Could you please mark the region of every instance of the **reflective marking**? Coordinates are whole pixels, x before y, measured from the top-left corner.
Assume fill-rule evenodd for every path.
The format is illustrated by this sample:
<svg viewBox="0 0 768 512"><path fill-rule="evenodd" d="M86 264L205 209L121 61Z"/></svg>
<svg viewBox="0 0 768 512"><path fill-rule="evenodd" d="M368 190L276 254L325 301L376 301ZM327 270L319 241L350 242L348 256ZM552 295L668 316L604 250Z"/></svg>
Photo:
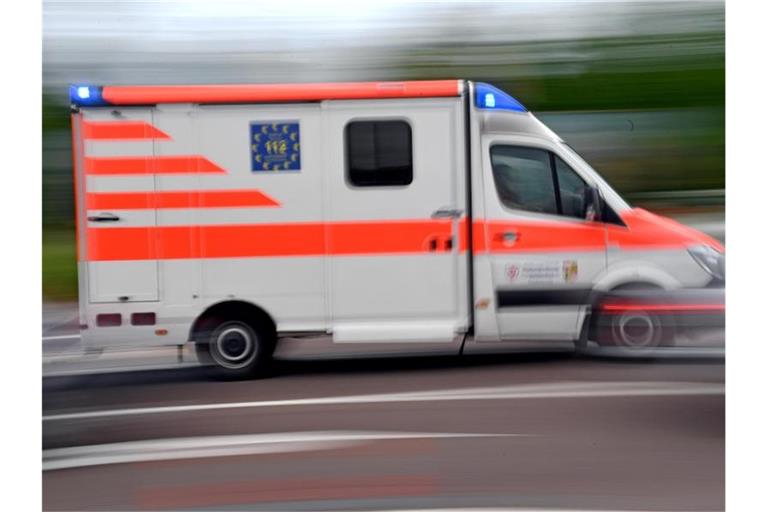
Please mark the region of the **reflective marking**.
<svg viewBox="0 0 768 512"><path fill-rule="evenodd" d="M244 103L317 101L335 99L370 99L436 97L450 97L459 95L460 80L427 80L423 81L311 83L236 85L150 86L103 86L102 97L107 103L118 105L143 105L161 103Z"/></svg>
<svg viewBox="0 0 768 512"><path fill-rule="evenodd" d="M102 140L150 140L154 139L169 140L170 136L145 121L99 121L83 120L83 139Z"/></svg>
<svg viewBox="0 0 768 512"><path fill-rule="evenodd" d="M413 432L336 431L305 432L176 438L71 447L43 450L43 471L112 464L200 458L265 454L336 449L355 446L382 440L469 438L488 437L512 437L520 434L447 433Z"/></svg>
<svg viewBox="0 0 768 512"><path fill-rule="evenodd" d="M230 409L316 405L333 405L408 402L523 399L538 398L578 398L713 395L720 395L725 393L724 383L672 382L621 382L567 382L509 386L380 394L243 402L217 403L93 411L43 416L43 421L70 420L141 415L178 413Z"/></svg>
<svg viewBox="0 0 768 512"><path fill-rule="evenodd" d="M279 206L278 202L259 190L191 190L189 191L131 192L88 192L86 196L86 208L96 210L129 209L206 208L253 207L266 207Z"/></svg>
<svg viewBox="0 0 768 512"><path fill-rule="evenodd" d="M197 155L183 155L181 156L131 156L109 157L85 157L85 173L91 175L132 175L155 174L222 174L227 172L223 169L203 156Z"/></svg>
<svg viewBox="0 0 768 512"><path fill-rule="evenodd" d="M609 303L599 306L601 310L609 312L639 311L670 312L690 312L713 311L725 311L725 304L631 304Z"/></svg>

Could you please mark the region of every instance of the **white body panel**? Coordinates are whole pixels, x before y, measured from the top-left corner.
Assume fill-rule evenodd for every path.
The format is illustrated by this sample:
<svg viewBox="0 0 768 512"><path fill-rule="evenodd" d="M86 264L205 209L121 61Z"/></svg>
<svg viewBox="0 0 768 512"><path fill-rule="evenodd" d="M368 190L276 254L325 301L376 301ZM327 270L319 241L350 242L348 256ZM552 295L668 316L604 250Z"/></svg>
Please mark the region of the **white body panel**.
<svg viewBox="0 0 768 512"><path fill-rule="evenodd" d="M423 100L336 101L325 103L325 187L328 222L352 222L429 221L432 213L442 208L462 208L464 198L463 147L458 141L462 131L461 103L457 98ZM422 340L451 342L458 328L466 329L466 258L459 252L458 243L453 243L453 249L416 254L356 255L333 255L328 262L328 277L330 297L329 312L333 320L333 340L346 343L353 342ZM350 184L345 171L344 132L349 121L372 120L401 120L407 122L412 132L413 181L408 185L360 187ZM458 240L458 219L453 219L451 230L453 241ZM328 242L332 248L337 243L331 232ZM361 320L373 323L360 325Z"/></svg>
<svg viewBox="0 0 768 512"><path fill-rule="evenodd" d="M184 229L193 252L215 249L215 241L207 237L205 229L235 226L293 226L396 221L433 222L429 215L442 207L462 208L465 193L462 103L460 99L426 99L410 100L342 101L295 105L160 105L151 109L82 109L84 121L134 120L147 122L171 138L150 140L84 140L85 157L109 158L136 157L160 158L198 154L226 171L133 175L96 175L83 173L83 165L77 165L87 193L163 193L188 192L191 198L209 191L259 190L280 204L262 207L199 207L201 200L193 200L189 208L111 209L108 213L120 216L119 227ZM165 257L143 260L82 261L78 267L86 287L80 290L87 303L81 305L84 344L94 346L181 344L188 340L193 321L210 306L235 299L259 306L273 318L279 332L331 333L335 342L351 348L356 344L440 344L450 351L457 351L456 341L467 329L467 256L458 248L459 220L448 220L453 246L451 250L409 253L327 254L336 241L330 228L315 252L301 255L222 257ZM413 182L405 187L350 187L345 176L343 128L350 119L367 118L406 118L413 129ZM248 144L250 123L285 121L300 123L301 170L281 172L252 172ZM156 312L156 326L129 326L132 313ZM121 313L121 326L98 327L97 315ZM169 243L160 236L147 238L148 247L160 249ZM118 229L114 223L88 225L93 229Z"/></svg>
<svg viewBox="0 0 768 512"><path fill-rule="evenodd" d="M466 352L572 346L589 311L588 291L609 290L626 283L645 282L667 289L705 286L711 278L684 248L615 244L608 232L624 236L623 229L577 219L505 208L496 191L490 157L491 145L504 144L545 149L562 158L585 182L599 189L607 205L619 214L630 209L597 174L529 113L482 112L464 103L473 96L471 87L466 97L327 101L299 104L209 105L174 104L151 107L83 108L75 117L75 160L78 207L80 317L84 345L96 347L179 345L188 342L194 322L211 306L234 300L258 306L274 321L280 338L276 354L290 357L406 353L459 353L466 342ZM351 185L347 172L345 126L359 120L403 120L411 127L413 179L409 185L362 187ZM269 172L253 170L252 124L297 124L300 130L300 169ZM144 158L158 159L191 158L199 162L184 172L87 173L86 159ZM129 140L83 139L82 122L142 121L169 136ZM574 249L568 243L523 251L497 244L497 237L512 229L523 237L554 226L570 240L588 236L591 246ZM87 194L135 194L161 198L183 194L183 207L151 202L141 208L88 209ZM263 203L228 205L204 204L204 195L218 192L264 194ZM119 233L138 232L130 243L98 245L100 231ZM132 325L133 313L155 313L156 324ZM98 326L100 315L120 314L120 326ZM87 221L88 216L117 215L118 222ZM399 232L414 243L397 251ZM455 217L432 218L438 210L459 212ZM472 245L464 232L471 217ZM564 274L564 265L578 271Z"/></svg>

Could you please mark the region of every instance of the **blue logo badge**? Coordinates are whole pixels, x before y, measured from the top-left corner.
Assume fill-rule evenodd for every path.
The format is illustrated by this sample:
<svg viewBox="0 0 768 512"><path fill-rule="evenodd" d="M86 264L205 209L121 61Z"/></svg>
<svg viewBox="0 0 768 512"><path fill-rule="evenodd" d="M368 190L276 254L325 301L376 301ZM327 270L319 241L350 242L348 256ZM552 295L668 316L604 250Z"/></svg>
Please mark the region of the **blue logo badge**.
<svg viewBox="0 0 768 512"><path fill-rule="evenodd" d="M262 122L250 124L251 172L265 172L298 171L301 167L300 131L298 122Z"/></svg>

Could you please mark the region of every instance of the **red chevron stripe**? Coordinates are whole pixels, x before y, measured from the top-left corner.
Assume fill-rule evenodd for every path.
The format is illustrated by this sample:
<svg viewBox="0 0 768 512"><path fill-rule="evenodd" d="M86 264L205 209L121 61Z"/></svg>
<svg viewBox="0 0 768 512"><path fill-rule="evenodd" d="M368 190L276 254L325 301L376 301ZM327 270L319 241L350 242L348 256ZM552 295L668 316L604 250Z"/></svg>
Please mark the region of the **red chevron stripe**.
<svg viewBox="0 0 768 512"><path fill-rule="evenodd" d="M224 190L222 191L175 191L153 192L117 192L113 193L91 192L87 194L87 208L104 210L119 209L140 209L197 208L248 207L268 207L279 206L279 203L259 190Z"/></svg>
<svg viewBox="0 0 768 512"><path fill-rule="evenodd" d="M86 121L84 120L82 124L83 139L100 140L134 140L157 139L170 140L170 136L148 123L143 121Z"/></svg>
<svg viewBox="0 0 768 512"><path fill-rule="evenodd" d="M211 173L226 173L226 171L203 156L193 155L189 156L165 156L143 157L85 157L85 170L87 174L96 175L125 175L148 174L180 174Z"/></svg>

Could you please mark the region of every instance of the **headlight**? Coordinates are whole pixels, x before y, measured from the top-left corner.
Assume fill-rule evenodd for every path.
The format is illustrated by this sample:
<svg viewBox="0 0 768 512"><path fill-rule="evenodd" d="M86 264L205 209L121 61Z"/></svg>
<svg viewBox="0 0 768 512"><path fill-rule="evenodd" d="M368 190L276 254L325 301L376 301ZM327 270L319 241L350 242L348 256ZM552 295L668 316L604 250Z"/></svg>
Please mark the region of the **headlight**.
<svg viewBox="0 0 768 512"><path fill-rule="evenodd" d="M688 248L689 253L698 264L708 273L715 278L723 281L725 277L725 259L724 255L708 245L698 245Z"/></svg>

